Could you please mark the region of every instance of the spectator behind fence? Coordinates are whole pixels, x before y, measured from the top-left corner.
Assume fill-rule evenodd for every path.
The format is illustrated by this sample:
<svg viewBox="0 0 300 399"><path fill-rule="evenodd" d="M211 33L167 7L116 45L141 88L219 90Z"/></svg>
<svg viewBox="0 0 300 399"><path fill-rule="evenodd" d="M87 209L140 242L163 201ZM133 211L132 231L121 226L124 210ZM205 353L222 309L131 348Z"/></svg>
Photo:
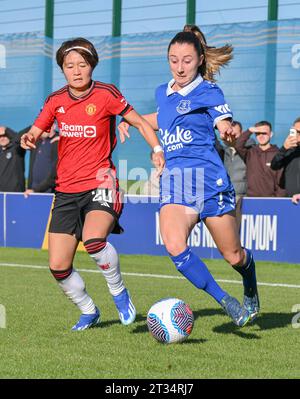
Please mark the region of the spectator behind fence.
<svg viewBox="0 0 300 399"><path fill-rule="evenodd" d="M34 192L47 193L54 192L56 175L56 167L58 151L58 143L59 137L56 135L55 124L53 124L49 132L43 132L40 139L37 143L36 148L30 152L30 159L29 170L28 185L24 195L26 197Z"/></svg>
<svg viewBox="0 0 300 399"><path fill-rule="evenodd" d="M234 187L236 195L236 221L239 230L241 221L241 216L242 198L247 194L247 190L246 166L241 156L237 152L233 145L234 144L230 145L227 141L224 150L224 164L228 174ZM242 128L242 124L238 121L233 121L232 126L236 139L241 136L243 132ZM249 148L254 145L255 145L255 141L253 139L249 138L245 144L245 147Z"/></svg>
<svg viewBox="0 0 300 399"><path fill-rule="evenodd" d="M246 166L241 156L237 152L234 146L232 144L231 146L227 144L224 150L224 164L235 190L236 194L236 199L237 201L242 197L246 195L247 191ZM237 139L241 136L243 132L241 123L237 121L233 121L232 124L233 130ZM255 145L255 141L251 138L246 141L245 146L246 148L250 148L251 146Z"/></svg>
<svg viewBox="0 0 300 399"><path fill-rule="evenodd" d="M291 197L295 194L300 193L300 118L297 118L294 122L289 134L285 140L283 145L273 159L271 163L271 169L276 170L283 168L283 185L286 191L286 196Z"/></svg>
<svg viewBox="0 0 300 399"><path fill-rule="evenodd" d="M20 147L18 141L19 135L11 129L4 126L0 126L0 191L9 192L23 192L25 188L25 175L24 177L25 165L24 160L25 154L25 150Z"/></svg>
<svg viewBox="0 0 300 399"><path fill-rule="evenodd" d="M156 169L152 169L151 172L149 179L146 181L143 187L143 194L151 196L158 196L159 194L159 189L160 179ZM156 163L154 159L154 152L152 151L151 150L150 155L151 161L153 166L156 168Z"/></svg>
<svg viewBox="0 0 300 399"><path fill-rule="evenodd" d="M278 153L279 149L277 146L270 143L271 138L273 134L271 124L267 121L262 121L257 123L256 123L254 127L251 127L238 138L235 143L235 148L246 164L247 188L247 196L254 197L281 197L285 196L285 191L281 188L280 183L283 169L275 171L270 167L273 157ZM249 148L246 144L251 135L255 133L258 143Z"/></svg>

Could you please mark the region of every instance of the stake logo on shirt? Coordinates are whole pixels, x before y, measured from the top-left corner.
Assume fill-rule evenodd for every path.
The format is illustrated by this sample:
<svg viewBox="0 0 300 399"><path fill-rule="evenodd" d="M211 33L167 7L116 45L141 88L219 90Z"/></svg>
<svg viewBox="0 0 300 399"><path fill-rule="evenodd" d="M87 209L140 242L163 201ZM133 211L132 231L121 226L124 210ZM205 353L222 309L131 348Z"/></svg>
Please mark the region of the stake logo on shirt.
<svg viewBox="0 0 300 399"><path fill-rule="evenodd" d="M174 133L170 133L166 128L165 130L161 129L159 131L161 135L161 141L167 152L182 148L184 144L188 144L192 142L193 138L190 130L185 130L184 128L180 128L180 126L176 126L176 132Z"/></svg>
<svg viewBox="0 0 300 399"><path fill-rule="evenodd" d="M60 135L64 137L80 137L91 138L96 137L96 126L90 126L74 125L70 125L63 122L61 124L60 131Z"/></svg>

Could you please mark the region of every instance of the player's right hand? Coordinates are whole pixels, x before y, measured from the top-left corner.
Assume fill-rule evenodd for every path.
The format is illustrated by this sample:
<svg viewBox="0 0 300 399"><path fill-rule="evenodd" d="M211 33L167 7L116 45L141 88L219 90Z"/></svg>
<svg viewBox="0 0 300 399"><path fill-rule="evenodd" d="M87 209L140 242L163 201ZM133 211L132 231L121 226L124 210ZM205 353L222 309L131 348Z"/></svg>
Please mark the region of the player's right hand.
<svg viewBox="0 0 300 399"><path fill-rule="evenodd" d="M119 135L121 143L124 143L126 139L127 138L125 137L130 138L129 132L128 131L130 126L127 122L123 121L118 125L118 127Z"/></svg>
<svg viewBox="0 0 300 399"><path fill-rule="evenodd" d="M36 140L33 134L31 133L26 133L22 135L20 140L20 144L22 148L28 150L35 149L36 147L35 142L36 144Z"/></svg>
<svg viewBox="0 0 300 399"><path fill-rule="evenodd" d="M165 166L165 162L164 153L163 151L159 151L159 152L153 154L153 163L156 168L157 176L158 178L162 173L163 171Z"/></svg>

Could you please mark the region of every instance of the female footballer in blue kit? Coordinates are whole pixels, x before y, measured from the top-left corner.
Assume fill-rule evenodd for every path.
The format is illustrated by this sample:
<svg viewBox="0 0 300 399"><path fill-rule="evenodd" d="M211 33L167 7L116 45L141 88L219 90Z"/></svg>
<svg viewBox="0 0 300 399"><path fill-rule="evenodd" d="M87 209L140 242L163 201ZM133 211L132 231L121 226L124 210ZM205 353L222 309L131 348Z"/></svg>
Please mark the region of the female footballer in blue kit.
<svg viewBox="0 0 300 399"><path fill-rule="evenodd" d="M254 260L250 250L241 247L235 219L235 195L234 190L223 164L214 146L215 142L214 127L218 128L222 140L233 142L234 138L231 123L232 114L219 87L214 82L214 74L232 58L232 47L227 45L220 48L208 47L204 36L197 26L186 25L183 32L179 32L171 41L168 48L168 60L173 79L169 82L158 87L156 91L157 112L143 116L155 130L159 130L162 147L158 146L153 151L165 151L166 167L160 179L160 227L163 240L167 250L178 271L184 275L192 284L208 293L220 304L236 325L243 326L250 320L254 320L259 311L259 303ZM244 288L244 299L242 306L236 298L231 296L218 285L204 263L187 245L188 236L200 219L205 223L223 257L236 271L242 275ZM119 126L120 138L122 142L128 137L128 123L122 122Z"/></svg>

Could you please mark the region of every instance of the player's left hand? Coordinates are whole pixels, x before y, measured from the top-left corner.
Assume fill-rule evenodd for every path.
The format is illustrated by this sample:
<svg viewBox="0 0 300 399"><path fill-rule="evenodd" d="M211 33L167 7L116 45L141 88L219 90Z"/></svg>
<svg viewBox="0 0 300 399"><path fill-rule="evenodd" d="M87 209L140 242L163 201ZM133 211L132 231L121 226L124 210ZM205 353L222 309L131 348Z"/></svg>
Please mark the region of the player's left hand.
<svg viewBox="0 0 300 399"><path fill-rule="evenodd" d="M164 152L162 151L158 152L153 154L153 164L155 165L157 173L157 176L160 176L162 173L165 166L165 163Z"/></svg>

